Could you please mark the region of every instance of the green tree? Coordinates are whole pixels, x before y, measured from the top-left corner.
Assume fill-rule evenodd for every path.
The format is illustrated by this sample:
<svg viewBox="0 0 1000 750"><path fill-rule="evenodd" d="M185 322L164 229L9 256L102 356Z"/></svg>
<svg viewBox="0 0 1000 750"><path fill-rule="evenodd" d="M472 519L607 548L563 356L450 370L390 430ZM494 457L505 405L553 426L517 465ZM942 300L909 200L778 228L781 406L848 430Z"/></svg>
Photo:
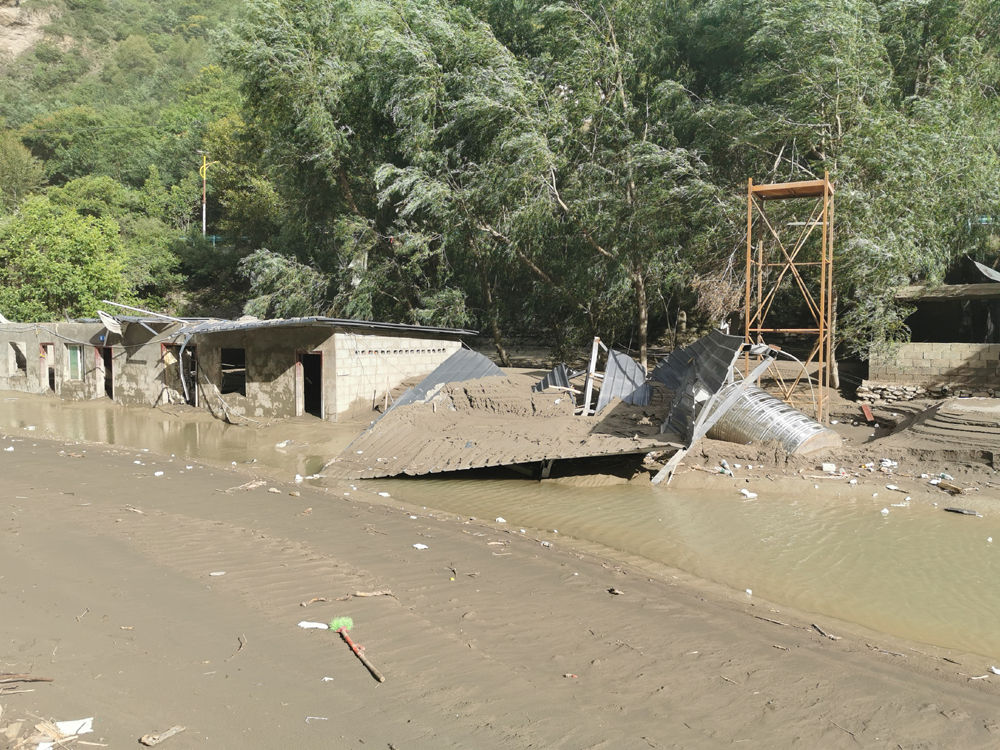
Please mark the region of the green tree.
<svg viewBox="0 0 1000 750"><path fill-rule="evenodd" d="M44 196L33 196L23 203L17 212L0 220L0 309L8 319L28 322L50 320L67 315L71 317L95 316L101 298L131 299L126 274L126 255L122 250L117 223L113 219L88 216L58 206Z"/></svg>
<svg viewBox="0 0 1000 750"><path fill-rule="evenodd" d="M0 136L0 213L4 213L13 209L30 194L36 191L44 181L44 171L41 162L33 156L12 131L5 131Z"/></svg>

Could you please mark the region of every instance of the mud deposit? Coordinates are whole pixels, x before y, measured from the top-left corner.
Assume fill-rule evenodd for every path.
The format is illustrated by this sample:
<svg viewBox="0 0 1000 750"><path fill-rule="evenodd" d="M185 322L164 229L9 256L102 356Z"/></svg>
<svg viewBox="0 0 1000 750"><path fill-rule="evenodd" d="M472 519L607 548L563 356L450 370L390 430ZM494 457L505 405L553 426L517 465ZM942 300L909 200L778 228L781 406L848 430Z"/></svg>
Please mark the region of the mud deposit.
<svg viewBox="0 0 1000 750"><path fill-rule="evenodd" d="M997 619L994 517L1000 516L990 470L969 464L909 465L904 454L893 476L860 468L863 446L836 458L844 478L826 480L812 464L763 460L767 452L708 442L665 491L640 482L421 479L310 486L325 479L293 481L352 437L356 428L295 421L261 431L201 421L201 416L123 411L105 403L69 404L0 393L0 475L3 479L0 590L6 648L0 654L0 671L54 678L17 693L0 684L0 731L12 721L95 716L95 732L84 739L117 747L133 746L140 735L186 725L165 747L194 747L717 747L740 742L752 747L991 747L1000 739L999 680L989 671L1000 659L989 625ZM379 686L332 632L297 628L300 619L324 622L345 614L354 618L353 636L388 679ZM920 470L950 472L958 483L981 488L953 498L918 477ZM734 478L712 473L721 456L740 466ZM983 517L944 514L944 504L976 508Z"/></svg>

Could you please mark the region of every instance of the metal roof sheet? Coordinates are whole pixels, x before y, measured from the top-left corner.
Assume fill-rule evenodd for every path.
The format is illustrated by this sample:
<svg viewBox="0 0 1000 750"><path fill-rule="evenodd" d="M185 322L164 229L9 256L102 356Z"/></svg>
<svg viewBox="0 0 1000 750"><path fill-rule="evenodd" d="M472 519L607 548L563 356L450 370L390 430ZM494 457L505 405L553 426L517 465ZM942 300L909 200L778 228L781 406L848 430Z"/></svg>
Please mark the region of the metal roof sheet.
<svg viewBox="0 0 1000 750"><path fill-rule="evenodd" d="M649 404L651 388L646 382L646 374L636 361L624 353L609 349L607 364L595 412L599 413L616 397L629 404L644 406Z"/></svg>
<svg viewBox="0 0 1000 750"><path fill-rule="evenodd" d="M338 328L357 328L369 330L401 332L419 334L432 334L458 336L477 335L475 330L413 325L361 320L334 318L319 316L293 318L238 320L211 320L182 328L180 334L209 334L233 331L278 327L303 327L322 326Z"/></svg>
<svg viewBox="0 0 1000 750"><path fill-rule="evenodd" d="M467 349L459 349L444 361L419 383L401 396L390 409L419 401L425 401L440 386L447 383L462 382L490 376L504 376L503 371L483 354Z"/></svg>
<svg viewBox="0 0 1000 750"><path fill-rule="evenodd" d="M520 381L511 376L492 385L493 378L485 378L443 391L427 403L415 402L390 410L352 443L322 470L328 477L369 478L425 474L540 462L544 460L638 454L669 447L680 448L675 435L660 435L658 425L641 420L628 405L612 409L600 417L575 415L575 402L561 393L540 393L532 389L533 382L527 377Z"/></svg>

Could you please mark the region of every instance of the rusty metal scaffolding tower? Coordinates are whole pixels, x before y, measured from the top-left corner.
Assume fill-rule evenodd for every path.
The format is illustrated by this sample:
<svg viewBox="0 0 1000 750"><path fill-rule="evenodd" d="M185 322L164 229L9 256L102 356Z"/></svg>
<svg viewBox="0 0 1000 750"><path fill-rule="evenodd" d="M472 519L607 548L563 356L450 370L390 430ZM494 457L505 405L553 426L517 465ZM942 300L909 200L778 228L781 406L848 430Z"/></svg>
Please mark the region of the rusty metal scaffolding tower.
<svg viewBox="0 0 1000 750"><path fill-rule="evenodd" d="M797 182L755 185L751 177L748 181L745 309L744 314L746 339L750 343L774 343L765 339L792 335L804 337L811 348L798 373L786 376L777 368L772 368L773 380L784 400L806 412L813 411L820 422L828 418L825 401L825 390L830 384L833 367L833 185L825 172L823 179ZM807 311L797 327L784 327L773 322L772 308L781 290L799 291ZM764 210L768 202L792 199L815 199L807 220L779 222ZM807 373L815 364L819 388L814 389ZM785 239L792 228L800 230L792 243ZM817 250L814 235L816 229L820 229L819 246ZM748 357L746 366L749 373L750 362Z"/></svg>

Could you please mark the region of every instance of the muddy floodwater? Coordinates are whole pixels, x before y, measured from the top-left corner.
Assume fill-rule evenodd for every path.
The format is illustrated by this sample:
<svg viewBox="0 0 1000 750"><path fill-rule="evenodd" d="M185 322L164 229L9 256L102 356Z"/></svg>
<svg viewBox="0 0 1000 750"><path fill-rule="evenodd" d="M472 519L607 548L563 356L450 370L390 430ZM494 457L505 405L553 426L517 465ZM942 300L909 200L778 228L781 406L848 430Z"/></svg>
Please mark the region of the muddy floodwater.
<svg viewBox="0 0 1000 750"><path fill-rule="evenodd" d="M930 501L915 499L901 508L902 494L883 492L873 499L871 485L858 485L857 494L837 497L803 482L803 491L784 495L762 483L755 500L746 503L734 484L692 493L638 483L582 486L556 481L540 483L526 479L428 478L357 483L360 490L387 491L394 500L493 521L500 516L514 533L544 531L549 540L579 540L682 570L754 598L854 623L921 642L981 654L1000 662L1000 504L995 497L976 497L984 518L944 513ZM128 409L106 402L69 402L18 393L0 392L0 430L27 441L33 436L106 443L124 449L175 455L214 465L230 465L289 481L297 474L310 478L358 432L358 425L330 425L306 417L263 428L235 427L196 413L165 414L152 409Z"/></svg>

